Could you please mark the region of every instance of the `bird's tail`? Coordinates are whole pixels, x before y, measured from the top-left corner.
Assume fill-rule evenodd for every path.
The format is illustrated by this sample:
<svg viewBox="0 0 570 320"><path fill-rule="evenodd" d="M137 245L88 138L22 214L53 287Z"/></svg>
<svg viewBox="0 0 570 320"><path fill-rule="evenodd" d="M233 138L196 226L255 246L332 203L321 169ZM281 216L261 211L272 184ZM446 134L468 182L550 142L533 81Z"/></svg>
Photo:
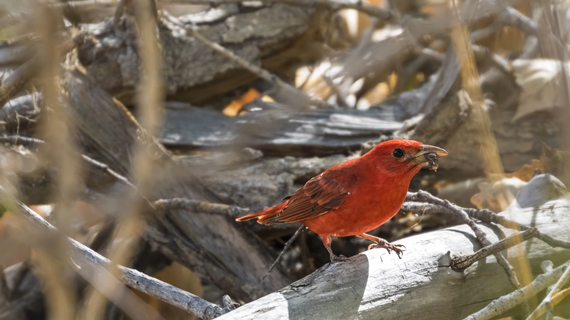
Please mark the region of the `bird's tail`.
<svg viewBox="0 0 570 320"><path fill-rule="evenodd" d="M263 224L269 223L271 219L277 215L285 208L286 204L286 202L274 206L267 209L246 215L242 217L237 218L236 221L241 222L250 220L256 218L258 218L258 223Z"/></svg>

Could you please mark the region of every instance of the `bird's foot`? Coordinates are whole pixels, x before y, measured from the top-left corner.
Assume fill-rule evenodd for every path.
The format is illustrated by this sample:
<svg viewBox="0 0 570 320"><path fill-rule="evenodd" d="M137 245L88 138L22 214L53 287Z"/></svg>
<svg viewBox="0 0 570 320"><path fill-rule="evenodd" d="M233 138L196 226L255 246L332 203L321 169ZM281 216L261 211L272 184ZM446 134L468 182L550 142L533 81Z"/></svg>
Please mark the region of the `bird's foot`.
<svg viewBox="0 0 570 320"><path fill-rule="evenodd" d="M404 245L398 244L392 244L386 241L369 245L368 250L376 248L384 248L389 252L387 253L391 253L391 251L394 251L400 259L403 254L403 250L404 252L406 248Z"/></svg>
<svg viewBox="0 0 570 320"><path fill-rule="evenodd" d="M348 257L342 255L338 255L332 254L330 256L330 260L332 263L336 263L343 262L348 260Z"/></svg>

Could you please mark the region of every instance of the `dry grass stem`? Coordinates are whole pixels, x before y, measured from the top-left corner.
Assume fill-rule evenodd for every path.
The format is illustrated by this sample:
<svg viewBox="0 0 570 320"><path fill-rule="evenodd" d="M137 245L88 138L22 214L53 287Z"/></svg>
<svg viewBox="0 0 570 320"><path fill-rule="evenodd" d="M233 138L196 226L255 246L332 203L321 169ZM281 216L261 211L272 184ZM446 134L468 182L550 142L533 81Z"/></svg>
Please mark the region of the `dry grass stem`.
<svg viewBox="0 0 570 320"><path fill-rule="evenodd" d="M41 150L40 157L60 167L55 176L56 188L54 201L56 210L55 217L58 227L67 233L71 232L69 223L72 212L79 191L78 184L80 174L78 160L79 155L71 135L74 129L72 117L61 102L59 80L61 48L56 45L58 37L61 18L61 12L38 2L35 12L39 27L41 54L39 58L41 62L40 71L42 91L45 102L54 112L49 116L44 117L40 125L40 135L52 144L53 148ZM47 298L49 310L53 319L75 319L75 288L67 272L66 264L68 247L62 239L55 237L46 237L39 235L37 239L37 268L48 291Z"/></svg>
<svg viewBox="0 0 570 320"><path fill-rule="evenodd" d="M456 23L451 32L451 36L456 55L460 68L460 73L463 87L468 94L472 101L472 112L474 120L479 129L480 143L480 154L483 161L483 167L488 181L493 182L502 177L504 173L497 143L493 134L489 117L485 108L485 103L481 93L479 76L469 34L466 26L460 23ZM518 256L521 257L517 263L521 268L517 271L521 279L512 283L519 289L521 285L528 285L532 280L532 275L528 261L522 251L524 249L520 246L521 254ZM515 199L511 193L504 188L498 191L497 199L500 205L504 210ZM455 9L455 17L459 16Z"/></svg>
<svg viewBox="0 0 570 320"><path fill-rule="evenodd" d="M159 48L159 36L155 16L153 0L134 1L137 26L139 34L138 45L141 61L140 85L138 89L138 117L140 125L144 132L139 132L139 136L132 150L132 179L136 189L131 191L130 195L125 200L122 207L125 211L121 215L117 223L118 227L114 236L117 240L107 253L112 262L109 270L112 275L117 276L118 270L117 265L128 265L133 253L137 246L137 240L143 224L139 214L141 197L140 193L145 194L152 182L154 154L152 153L153 137L155 137L162 122L162 118L160 112L163 98L162 83L162 58ZM106 299L101 295L94 292L88 295L84 313L85 319L92 320L102 319Z"/></svg>

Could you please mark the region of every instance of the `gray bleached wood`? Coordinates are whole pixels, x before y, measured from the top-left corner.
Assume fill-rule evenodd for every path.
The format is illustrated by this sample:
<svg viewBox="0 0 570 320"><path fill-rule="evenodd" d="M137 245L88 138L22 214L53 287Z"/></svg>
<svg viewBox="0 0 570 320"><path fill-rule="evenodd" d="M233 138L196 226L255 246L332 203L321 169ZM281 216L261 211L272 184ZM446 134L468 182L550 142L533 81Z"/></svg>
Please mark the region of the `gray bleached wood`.
<svg viewBox="0 0 570 320"><path fill-rule="evenodd" d="M278 109L251 113L237 117L228 117L216 111L193 107L182 103L168 103L165 114L165 124L159 141L168 146L182 148L220 147L238 144L261 150L271 154L302 155L327 155L345 152L349 149L355 150L361 147L362 143L379 138L379 133L390 134L403 127L400 121L382 120L386 112L380 108L372 108L366 111L350 109L320 109L292 113L282 106Z"/></svg>
<svg viewBox="0 0 570 320"><path fill-rule="evenodd" d="M372 250L353 257L345 263L327 265L308 276L279 291L245 305L217 319L417 319L460 319L484 307L492 300L512 291L512 287L503 270L497 263L494 257L489 257L476 263L461 273L452 271L447 265L445 257L448 250L453 255L470 254L480 248L470 228L463 225L407 238L397 242L406 246L408 250L401 260L383 250ZM570 240L570 199L564 198L546 202L537 208L514 205L500 214L525 225L534 225L542 232L563 240ZM508 259L518 270L522 249L525 250L532 269L539 273L541 261L552 260L556 265L570 259L570 251L551 247L536 238L508 250ZM481 228L492 242L498 241L498 234L512 235L515 231L496 226L481 224ZM526 188L537 188L532 182Z"/></svg>

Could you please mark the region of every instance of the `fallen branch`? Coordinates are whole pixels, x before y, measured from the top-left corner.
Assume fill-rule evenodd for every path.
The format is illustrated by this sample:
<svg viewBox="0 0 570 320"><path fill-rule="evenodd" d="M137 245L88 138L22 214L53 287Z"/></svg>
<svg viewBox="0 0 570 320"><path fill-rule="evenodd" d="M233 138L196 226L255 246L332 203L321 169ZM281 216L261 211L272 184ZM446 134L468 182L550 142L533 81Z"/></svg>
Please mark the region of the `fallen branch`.
<svg viewBox="0 0 570 320"><path fill-rule="evenodd" d="M537 308L528 316L526 320L534 320L541 319L544 313L549 312L554 306L554 296L559 293L563 286L567 283L570 278L570 265L566 266L563 274L559 278L555 285L551 288L546 296Z"/></svg>
<svg viewBox="0 0 570 320"><path fill-rule="evenodd" d="M211 41L198 32L197 28L187 27L175 17L169 14L165 11L161 11L164 18L164 22L168 24L173 30L178 30L182 36L189 34L210 48L259 77L271 83L284 94L283 95L288 100L283 102L285 102L301 108L305 108L310 104L323 107L328 105L321 101L313 99L300 90L287 83L263 68L254 65L220 45Z"/></svg>
<svg viewBox="0 0 570 320"><path fill-rule="evenodd" d="M234 219L246 213L250 212L248 208L243 208L233 205L229 205L216 203L212 203L207 201L199 201L182 198L176 198L172 199L163 199L155 201L154 202L155 209L160 211L173 210L186 210L192 212L227 216Z"/></svg>
<svg viewBox="0 0 570 320"><path fill-rule="evenodd" d="M535 236L538 230L535 228L530 228L522 232L514 234L496 243L487 246L480 249L474 253L469 255L455 257L453 258L450 266L453 270L458 271L463 271L477 261L485 258L490 255L495 255L502 251L510 248L531 238Z"/></svg>
<svg viewBox="0 0 570 320"><path fill-rule="evenodd" d="M107 175L116 180L136 190L136 188L127 178L112 170L109 166L86 155L82 154L81 157L84 161L88 168L96 170L103 172ZM37 152L41 146L46 142L40 139L16 135L11 135L9 136L0 136L0 143L16 146L20 145L24 146L29 149Z"/></svg>
<svg viewBox="0 0 570 320"><path fill-rule="evenodd" d="M197 296L135 270L121 266L118 267L120 274L118 280L125 285L186 311L202 319L211 319L220 315L228 311ZM93 270L97 272L105 272L109 264L109 260L95 252L89 248L75 240L67 238L70 244L70 254L74 263L81 269ZM3 191L0 191L0 203L11 210L17 211L15 213L20 214L34 227L46 232L54 233L59 232L56 228L24 204L14 199Z"/></svg>
<svg viewBox="0 0 570 320"><path fill-rule="evenodd" d="M484 308L468 316L463 320L485 320L494 318L524 302L538 293L544 290L549 286L556 282L561 276L570 266L570 261L547 273L538 276L528 285L520 289L516 290L493 301Z"/></svg>
<svg viewBox="0 0 570 320"><path fill-rule="evenodd" d="M475 42L479 41L486 37L492 36L497 33L500 29L506 26L514 27L522 31L528 36L532 35L536 36L538 29L537 25L533 20L519 12L519 11L510 6L505 8L500 17L494 22L490 25L484 28L475 31L471 33L471 40Z"/></svg>
<svg viewBox="0 0 570 320"><path fill-rule="evenodd" d="M562 301L569 295L570 295L570 288L567 288L563 290L552 296L551 305L553 307L560 303ZM547 309L546 307L544 308L536 309L536 319L539 319L546 313ZM552 313L547 314L552 316ZM547 316L545 319L549 319ZM549 318L552 319L554 318Z"/></svg>
<svg viewBox="0 0 570 320"><path fill-rule="evenodd" d="M30 79L34 76L41 59L40 55L36 55L21 66L7 78L2 81L0 88L0 106L3 106L7 102L27 84ZM84 35L80 33L62 44L58 49L62 54L66 54L84 41Z"/></svg>

